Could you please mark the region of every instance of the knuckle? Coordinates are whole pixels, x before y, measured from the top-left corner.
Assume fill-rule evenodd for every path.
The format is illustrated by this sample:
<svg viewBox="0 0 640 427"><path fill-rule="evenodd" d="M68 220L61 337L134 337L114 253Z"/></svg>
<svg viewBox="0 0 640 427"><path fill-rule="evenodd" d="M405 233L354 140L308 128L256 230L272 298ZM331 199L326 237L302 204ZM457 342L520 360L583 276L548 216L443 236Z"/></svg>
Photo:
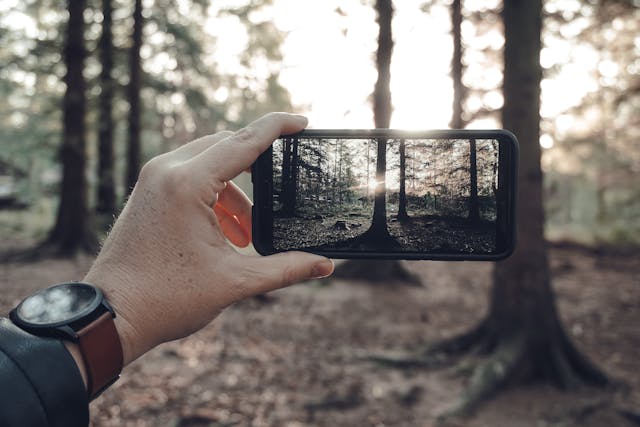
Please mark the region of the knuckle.
<svg viewBox="0 0 640 427"><path fill-rule="evenodd" d="M261 154L262 150L259 143L259 136L255 128L248 126L235 133L234 138L238 143L243 145L242 149L249 152L252 155L257 156Z"/></svg>
<svg viewBox="0 0 640 427"><path fill-rule="evenodd" d="M250 126L248 126L241 129L235 133L235 137L238 142L243 143L250 144L256 141L256 133L255 129Z"/></svg>
<svg viewBox="0 0 640 427"><path fill-rule="evenodd" d="M220 140L225 139L229 137L234 135L234 132L226 130L225 131L221 131L216 134L215 136L219 138Z"/></svg>
<svg viewBox="0 0 640 427"><path fill-rule="evenodd" d="M138 178L139 181L152 181L156 179L158 175L162 174L163 169L165 168L164 155L160 155L151 159L144 164L140 170Z"/></svg>
<svg viewBox="0 0 640 427"><path fill-rule="evenodd" d="M192 174L187 168L180 166L173 166L173 167L166 169L162 175L161 182L162 189L168 194L173 196L190 194L187 190L190 188L192 181Z"/></svg>
<svg viewBox="0 0 640 427"><path fill-rule="evenodd" d="M285 286L289 286L294 284L298 281L298 277L297 270L292 266L288 266L283 269L282 276L282 284Z"/></svg>
<svg viewBox="0 0 640 427"><path fill-rule="evenodd" d="M243 300L252 296L252 294L249 283L250 279L248 278L240 279L242 278L237 278L233 287L233 293L232 300L237 301Z"/></svg>
<svg viewBox="0 0 640 427"><path fill-rule="evenodd" d="M265 114L264 118L268 120L272 120L277 121L285 118L288 116L284 113L280 112L270 112L266 114Z"/></svg>

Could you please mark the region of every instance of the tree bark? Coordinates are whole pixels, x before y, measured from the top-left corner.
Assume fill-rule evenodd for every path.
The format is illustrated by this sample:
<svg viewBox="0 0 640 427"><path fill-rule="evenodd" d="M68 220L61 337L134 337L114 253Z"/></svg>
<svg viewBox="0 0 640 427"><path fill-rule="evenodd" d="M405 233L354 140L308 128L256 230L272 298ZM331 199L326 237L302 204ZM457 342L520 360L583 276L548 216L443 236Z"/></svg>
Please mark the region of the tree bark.
<svg viewBox="0 0 640 427"><path fill-rule="evenodd" d="M373 107L375 128L389 128L392 109L390 86L390 65L393 47L392 28L393 5L391 0L376 0L375 6L378 16L379 31L376 64L378 71L378 78L375 85L373 97L374 103ZM398 282L414 285L420 285L420 280L416 275L408 271L400 261L390 260L377 260L373 266L371 261L348 260L336 267L333 277L347 279L365 279L371 282L387 284ZM398 244L389 233L386 221L386 139L382 138L377 141L376 180L377 184L374 193L374 212L371 227L360 237L382 250L392 251Z"/></svg>
<svg viewBox="0 0 640 427"><path fill-rule="evenodd" d="M68 0L69 19L67 24L64 57L66 72L64 79L66 86L63 102L63 132L60 156L62 163L62 179L59 206L55 225L48 237L46 244L50 245L58 254L69 255L81 249L95 251L95 238L90 231L87 189L87 182L85 174L86 162L86 151L85 118L86 108L85 79L83 75L84 61L86 54L84 44L84 21L83 14L86 7L86 0Z"/></svg>
<svg viewBox="0 0 640 427"><path fill-rule="evenodd" d="M476 141L475 139L469 139L470 151L470 191L469 206L468 221L472 224L478 223L480 219L477 180L477 164Z"/></svg>
<svg viewBox="0 0 640 427"><path fill-rule="evenodd" d="M394 42L393 43L392 30L393 6L391 0L376 0L375 6L378 17L379 32L378 37L378 48L376 54L376 66L378 73L378 77L375 84L373 97L374 101L373 109L375 128L389 128L392 111L392 107L390 87L390 66Z"/></svg>
<svg viewBox="0 0 640 427"><path fill-rule="evenodd" d="M297 197L298 187L298 160L299 162L298 151L299 145L297 139L293 139L291 145L292 152L291 167L291 175L289 192L290 210L291 216L294 216L296 212Z"/></svg>
<svg viewBox="0 0 640 427"><path fill-rule="evenodd" d="M542 17L540 0L527 1L505 0L503 15L505 30L504 106L502 112L503 127L517 134L520 143L521 161L519 173L519 182L518 225L519 243L515 253L508 260L496 263L491 310L491 318L509 321L501 326L506 334L517 333L534 333L534 325L547 315L556 316L550 285L549 263L544 235L544 218L542 192L542 173L540 165L541 152L539 141L539 116L541 71L539 59L541 45L540 36Z"/></svg>
<svg viewBox="0 0 640 427"><path fill-rule="evenodd" d="M376 56L376 65L378 72L378 77L375 85L373 97L374 101L373 109L374 113L375 128L389 128L392 109L390 87L390 65L393 47L392 29L391 25L393 13L393 8L391 0L376 0L376 8L379 26L378 45ZM376 183L374 194L374 210L372 224L369 231L374 235L381 236L388 235L386 212L386 151L387 141L383 137L377 140Z"/></svg>
<svg viewBox="0 0 640 427"><path fill-rule="evenodd" d="M461 34L462 14L462 9L461 0L453 0L451 7L451 18L453 46L453 52L451 66L451 72L453 84L453 96L452 115L450 123L450 128L459 129L463 128L465 124L463 119L464 103L466 96L466 89L462 81L463 74L464 70L462 61L463 51Z"/></svg>
<svg viewBox="0 0 640 427"><path fill-rule="evenodd" d="M575 349L565 332L559 319L552 290L547 247L544 237L544 216L542 190L541 152L539 142L539 114L541 69L539 59L541 44L542 0L505 0L503 14L505 29L505 49L503 126L516 134L520 143L521 160L519 172L518 227L518 246L511 258L496 263L488 317L470 332L432 347L432 351L459 353L473 349L490 356L478 365L465 395L452 414L465 413L506 386L536 380L542 380L566 388L584 384L601 385L607 382L606 377Z"/></svg>
<svg viewBox="0 0 640 427"><path fill-rule="evenodd" d="M133 188L137 180L141 164L141 99L140 95L141 87L141 76L142 72L140 52L142 45L143 18L142 13L142 0L135 0L134 12L133 16L134 24L132 35L132 45L130 51L130 79L127 91L127 95L130 107L129 112L128 144L127 155L127 166L126 185L129 193Z"/></svg>
<svg viewBox="0 0 640 427"><path fill-rule="evenodd" d="M398 220L406 220L409 218L406 207L407 206L406 187L406 150L405 141L404 139L400 141L399 149L400 163L399 190L398 213Z"/></svg>
<svg viewBox="0 0 640 427"><path fill-rule="evenodd" d="M291 216L290 209L289 191L290 183L290 158L291 160L290 154L291 140L288 138L283 138L283 149L282 153L283 157L282 169L281 184L281 213L285 216Z"/></svg>
<svg viewBox="0 0 640 427"><path fill-rule="evenodd" d="M111 0L102 0L103 12L102 34L99 42L100 58L102 66L100 77L101 92L99 100L98 145L98 187L96 212L110 216L115 215L116 207L116 202L114 164L113 134L114 124L112 111L115 83L112 75L113 63L113 54L112 13L113 9Z"/></svg>

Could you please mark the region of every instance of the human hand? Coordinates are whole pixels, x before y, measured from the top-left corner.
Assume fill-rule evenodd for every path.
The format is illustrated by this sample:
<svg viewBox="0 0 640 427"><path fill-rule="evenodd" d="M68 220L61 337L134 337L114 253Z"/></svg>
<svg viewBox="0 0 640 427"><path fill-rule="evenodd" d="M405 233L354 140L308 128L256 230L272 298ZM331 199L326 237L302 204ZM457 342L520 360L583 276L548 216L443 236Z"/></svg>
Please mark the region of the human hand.
<svg viewBox="0 0 640 427"><path fill-rule="evenodd" d="M222 132L201 138L151 160L143 168L129 200L115 224L100 253L84 280L101 288L117 315L115 322L122 341L125 365L160 343L187 336L208 324L226 307L238 300L310 279L329 275L333 270L333 263L327 258L302 252L282 253L265 257L244 255L237 252L228 241L242 248L251 242L251 203L244 193L230 180L251 166L257 157L280 135L294 133L303 129L308 121L304 117L282 113L270 113L237 132Z"/></svg>

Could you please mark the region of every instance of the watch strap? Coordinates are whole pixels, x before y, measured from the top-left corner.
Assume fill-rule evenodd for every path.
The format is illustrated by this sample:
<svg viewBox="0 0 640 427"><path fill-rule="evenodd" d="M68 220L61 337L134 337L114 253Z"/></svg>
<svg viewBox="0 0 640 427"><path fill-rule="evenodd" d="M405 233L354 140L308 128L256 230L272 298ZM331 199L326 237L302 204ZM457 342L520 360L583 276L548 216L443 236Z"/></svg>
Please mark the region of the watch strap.
<svg viewBox="0 0 640 427"><path fill-rule="evenodd" d="M92 400L118 379L123 366L123 356L122 347L111 312L107 311L88 325L77 331L78 344L85 366L87 377L87 388L89 396Z"/></svg>

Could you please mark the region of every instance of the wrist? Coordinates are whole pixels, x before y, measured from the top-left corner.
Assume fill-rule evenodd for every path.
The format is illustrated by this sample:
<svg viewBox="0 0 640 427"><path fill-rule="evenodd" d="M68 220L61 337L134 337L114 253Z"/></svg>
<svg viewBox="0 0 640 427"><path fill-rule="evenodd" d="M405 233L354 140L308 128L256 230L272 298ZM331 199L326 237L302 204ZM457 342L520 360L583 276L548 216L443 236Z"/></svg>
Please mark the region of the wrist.
<svg viewBox="0 0 640 427"><path fill-rule="evenodd" d="M114 323L119 336L123 354L123 366L126 366L142 354L142 351L138 350L140 346L140 341L139 336L132 320L131 321L133 311L129 309L128 304L122 294L114 290L113 283L117 281L119 276L116 271L110 271L109 275L100 274L96 269L92 268L83 280L87 283L91 283L102 291L107 301L115 313ZM77 357L72 353L74 359Z"/></svg>
<svg viewBox="0 0 640 427"><path fill-rule="evenodd" d="M69 341L63 341L63 343L74 360L77 366L82 378L84 384L86 389L88 383L87 376L86 367L81 355L80 350L77 344L73 342Z"/></svg>

